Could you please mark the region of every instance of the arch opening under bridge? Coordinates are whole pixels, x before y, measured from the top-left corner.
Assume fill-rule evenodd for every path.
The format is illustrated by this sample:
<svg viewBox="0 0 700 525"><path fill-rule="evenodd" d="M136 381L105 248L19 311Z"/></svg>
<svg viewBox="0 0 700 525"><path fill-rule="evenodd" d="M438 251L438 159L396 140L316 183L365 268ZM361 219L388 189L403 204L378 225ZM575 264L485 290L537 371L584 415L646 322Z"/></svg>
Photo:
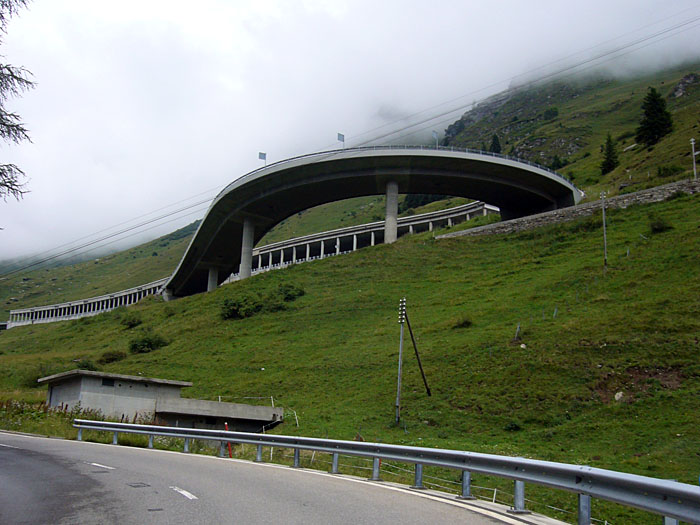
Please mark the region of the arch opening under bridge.
<svg viewBox="0 0 700 525"><path fill-rule="evenodd" d="M254 171L232 182L215 198L176 269L165 286L165 298L180 297L214 289L231 274L237 272L240 278L250 277L253 247L272 227L293 214L321 204L349 198L371 195L387 195L384 242L390 243L396 240L398 193L441 194L475 199L500 207L502 219L510 219L574 205L581 199L583 193L561 175L540 166L510 157L469 150L398 146L386 146L337 150L312 154L285 160Z"/></svg>

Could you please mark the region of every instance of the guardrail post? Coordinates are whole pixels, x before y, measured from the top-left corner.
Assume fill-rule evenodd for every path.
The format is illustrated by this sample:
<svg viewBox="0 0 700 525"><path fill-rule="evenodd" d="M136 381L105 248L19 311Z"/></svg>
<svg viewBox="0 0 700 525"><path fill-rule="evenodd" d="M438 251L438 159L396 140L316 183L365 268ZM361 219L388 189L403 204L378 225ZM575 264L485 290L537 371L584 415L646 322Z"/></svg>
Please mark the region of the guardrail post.
<svg viewBox="0 0 700 525"><path fill-rule="evenodd" d="M255 462L263 462L262 455L262 445L257 445L256 457Z"/></svg>
<svg viewBox="0 0 700 525"><path fill-rule="evenodd" d="M523 514L529 513L531 512L525 509L525 489L524 482L520 480L515 480L514 485L514 506L506 512L510 512L508 513Z"/></svg>
<svg viewBox="0 0 700 525"><path fill-rule="evenodd" d="M78 429L77 440L80 441L82 440L82 428L80 428Z"/></svg>
<svg viewBox="0 0 700 525"><path fill-rule="evenodd" d="M338 474L339 472L338 466L339 462L339 454L337 453L333 453L332 458L332 462L331 473L334 474Z"/></svg>
<svg viewBox="0 0 700 525"><path fill-rule="evenodd" d="M221 440L220 444L219 457L225 457L225 442Z"/></svg>
<svg viewBox="0 0 700 525"><path fill-rule="evenodd" d="M148 447L149 449L153 449L154 447L153 443L154 441L154 437L151 433L151 435L149 435L148 443Z"/></svg>
<svg viewBox="0 0 700 525"><path fill-rule="evenodd" d="M409 488L416 489L425 489L423 482L423 464L419 463L415 463L415 470L414 485Z"/></svg>
<svg viewBox="0 0 700 525"><path fill-rule="evenodd" d="M184 450L182 450L186 453L189 453L189 444L190 440L189 438L185 438L184 441Z"/></svg>
<svg viewBox="0 0 700 525"><path fill-rule="evenodd" d="M294 459L293 468L299 468L300 466L300 449L296 448L294 450Z"/></svg>
<svg viewBox="0 0 700 525"><path fill-rule="evenodd" d="M677 525L679 524L679 520L669 517L664 517L664 522L663 520L664 525Z"/></svg>
<svg viewBox="0 0 700 525"><path fill-rule="evenodd" d="M380 474L380 458L378 457L374 457L373 459L373 463L372 476L369 481L381 481Z"/></svg>
<svg viewBox="0 0 700 525"><path fill-rule="evenodd" d="M468 500L477 499L471 495L471 472L463 469L462 474L462 478L461 495L456 497L459 499Z"/></svg>
<svg viewBox="0 0 700 525"><path fill-rule="evenodd" d="M589 495L583 494L578 494L578 525L591 525L591 499Z"/></svg>
<svg viewBox="0 0 700 525"><path fill-rule="evenodd" d="M113 438L112 443L113 445L117 445L118 443L118 432L115 431L113 434Z"/></svg>

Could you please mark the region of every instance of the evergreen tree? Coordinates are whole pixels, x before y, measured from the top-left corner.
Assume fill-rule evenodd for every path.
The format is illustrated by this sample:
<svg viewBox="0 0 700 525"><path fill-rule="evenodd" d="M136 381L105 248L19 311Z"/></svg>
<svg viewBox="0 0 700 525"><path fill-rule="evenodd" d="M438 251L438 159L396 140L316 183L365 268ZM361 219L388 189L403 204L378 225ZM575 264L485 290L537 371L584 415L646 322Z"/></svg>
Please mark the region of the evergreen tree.
<svg viewBox="0 0 700 525"><path fill-rule="evenodd" d="M0 138L9 143L18 143L25 140L29 140L28 132L20 120L19 115L6 110L5 103L9 97L18 95L22 92L32 88L35 84L27 77L30 73L22 67L16 67L9 64L0 63ZM0 164L0 196L4 201L9 195L19 200L25 192L23 183L24 173L20 168L13 164ZM2 40L2 33L5 33L9 19L25 6L28 0L0 0L0 44Z"/></svg>
<svg viewBox="0 0 700 525"><path fill-rule="evenodd" d="M636 131L636 142L650 146L656 143L665 135L671 132L673 128L673 124L671 115L666 109L666 102L653 86L649 88L648 92L643 101L642 108L644 113L639 126Z"/></svg>
<svg viewBox="0 0 700 525"><path fill-rule="evenodd" d="M497 135L498 134L493 134L491 145L489 151L495 153L501 153L501 147L499 139Z"/></svg>
<svg viewBox="0 0 700 525"><path fill-rule="evenodd" d="M609 132L603 149L603 160L600 165L601 175L604 175L614 170L619 164L618 157L614 142Z"/></svg>

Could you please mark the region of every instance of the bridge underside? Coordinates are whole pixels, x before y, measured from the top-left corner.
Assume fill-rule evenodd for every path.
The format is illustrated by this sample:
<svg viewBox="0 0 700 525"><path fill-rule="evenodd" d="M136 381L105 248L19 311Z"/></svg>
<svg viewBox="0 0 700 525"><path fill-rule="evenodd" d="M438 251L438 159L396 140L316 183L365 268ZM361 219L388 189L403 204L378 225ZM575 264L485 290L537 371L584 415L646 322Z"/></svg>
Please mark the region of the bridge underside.
<svg viewBox="0 0 700 525"><path fill-rule="evenodd" d="M176 271L167 286L167 293L175 297L206 291L212 279L211 268L217 269L215 280L220 284L230 274L237 271L240 264L244 220L254 225L253 246L277 223L293 214L321 204L354 197L385 194L388 182L397 182L399 193L440 194L477 199L499 207L504 220L574 205L576 192L553 176L543 176L538 169L512 161L480 155L464 155L457 157L452 154L435 151L427 154L389 154L381 150L377 152L337 154L309 162L303 160L291 161L256 172L229 185L214 201Z"/></svg>

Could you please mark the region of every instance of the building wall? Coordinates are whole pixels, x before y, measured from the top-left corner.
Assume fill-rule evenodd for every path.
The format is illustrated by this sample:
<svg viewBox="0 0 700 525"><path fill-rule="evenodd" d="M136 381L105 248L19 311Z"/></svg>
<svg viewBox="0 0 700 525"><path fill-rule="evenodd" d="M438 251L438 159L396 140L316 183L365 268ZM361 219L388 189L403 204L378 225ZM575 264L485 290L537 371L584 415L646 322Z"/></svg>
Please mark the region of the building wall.
<svg viewBox="0 0 700 525"><path fill-rule="evenodd" d="M134 381L95 377L82 376L49 386L49 398L48 402L50 406L68 405L69 410L79 402L82 408L87 408L100 411L104 416L114 418L126 418L132 420L138 415L152 417L155 411L157 399L180 399L180 387L171 385L165 385Z"/></svg>
<svg viewBox="0 0 700 525"><path fill-rule="evenodd" d="M51 407L67 406L69 410L76 406L80 400L80 393L81 377L75 377L49 385L47 393L47 405Z"/></svg>

